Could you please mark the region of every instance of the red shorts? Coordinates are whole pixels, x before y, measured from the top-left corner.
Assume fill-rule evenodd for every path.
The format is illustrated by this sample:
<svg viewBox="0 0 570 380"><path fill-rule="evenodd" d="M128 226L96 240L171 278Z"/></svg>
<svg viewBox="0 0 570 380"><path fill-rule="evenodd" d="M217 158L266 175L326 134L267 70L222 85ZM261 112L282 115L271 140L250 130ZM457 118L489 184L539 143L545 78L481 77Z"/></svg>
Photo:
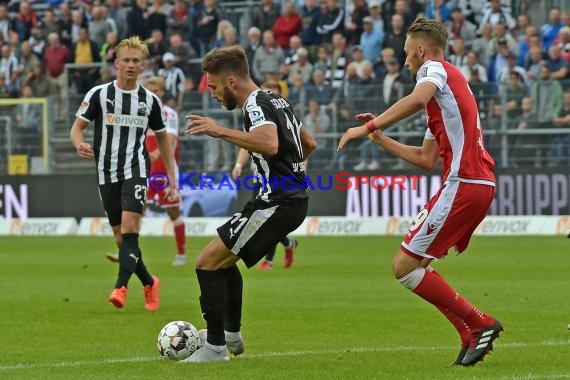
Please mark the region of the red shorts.
<svg viewBox="0 0 570 380"><path fill-rule="evenodd" d="M158 203L158 204L162 208L179 207L181 203L180 200L180 195L178 192L175 198L169 199L166 195L164 190L159 190L152 187L154 186L149 186L147 193L147 203L152 204ZM159 187L161 186L156 186Z"/></svg>
<svg viewBox="0 0 570 380"><path fill-rule="evenodd" d="M473 233L477 227L485 217L493 199L495 188L489 185L468 183L455 181L445 183L439 190L428 202L412 222L405 236L401 246L402 251L416 258L441 258L445 256L450 248L455 247L458 254L466 249Z"/></svg>

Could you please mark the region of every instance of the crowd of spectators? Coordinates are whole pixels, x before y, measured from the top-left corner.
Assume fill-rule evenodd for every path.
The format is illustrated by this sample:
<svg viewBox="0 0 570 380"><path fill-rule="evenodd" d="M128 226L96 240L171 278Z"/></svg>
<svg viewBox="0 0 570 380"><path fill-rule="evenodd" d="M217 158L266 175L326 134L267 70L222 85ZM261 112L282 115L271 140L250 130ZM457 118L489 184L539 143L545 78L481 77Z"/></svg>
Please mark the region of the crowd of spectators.
<svg viewBox="0 0 570 380"><path fill-rule="evenodd" d="M487 127L494 128L506 115L510 127L518 129L541 127L570 126L570 12L554 8L548 10L546 23L542 24L533 19L525 8L526 2L463 0L326 0L299 0L280 2L264 0L252 8L246 35L240 36L240 26L232 24L226 16L228 8L214 0L114 0L50 1L44 8L27 0L0 3L0 97L53 96L58 100L57 119L64 119L68 113L65 98L69 92L84 93L95 84L109 82L113 77L114 46L123 38L137 34L148 43L150 54L143 76L158 74L166 78L168 104L182 112L192 91L208 91L201 73L200 58L212 48L236 44L244 46L250 62L251 74L258 84L269 80L278 82L284 95L297 110L305 125L315 133L341 132L354 124L354 115L361 112L380 113L413 87L405 66L403 49L407 27L420 15L441 20L447 25L449 33L448 58L466 77L479 104L482 118ZM549 151L533 151L533 155L553 155L557 163L568 163L568 135L542 136L546 145L552 143ZM363 145L356 169L378 169L378 152ZM524 164L529 151L513 152L512 165ZM66 63L75 64L65 82L63 76ZM335 166L342 162L342 157L333 157L330 165ZM325 139L321 145L333 149L334 142ZM520 146L525 147L530 140L521 136Z"/></svg>

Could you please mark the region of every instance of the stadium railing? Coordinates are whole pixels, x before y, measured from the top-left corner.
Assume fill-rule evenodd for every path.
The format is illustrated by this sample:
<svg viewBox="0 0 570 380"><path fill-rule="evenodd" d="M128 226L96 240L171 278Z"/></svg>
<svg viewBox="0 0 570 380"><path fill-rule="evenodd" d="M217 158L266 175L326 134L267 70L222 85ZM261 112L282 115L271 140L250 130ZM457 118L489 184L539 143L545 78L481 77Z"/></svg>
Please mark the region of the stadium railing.
<svg viewBox="0 0 570 380"><path fill-rule="evenodd" d="M41 174L53 172L55 164L52 147L48 137L53 134L51 116L52 102L50 98L9 98L0 100L0 175L25 174Z"/></svg>
<svg viewBox="0 0 570 380"><path fill-rule="evenodd" d="M508 112L498 111L507 109L507 102L511 99L506 91L498 91L490 85L477 96L486 148L493 156L498 167L548 167L567 166L570 160L570 142L562 143L561 157L556 157L554 150L555 139L567 136L570 141L570 126L556 126L550 121L538 121L534 115L529 119L526 128L517 130L517 121L522 114L521 99L517 100L518 104L517 108ZM311 169L350 169L360 161L361 143L354 143L349 146L346 153L338 157L336 150L337 142L347 128L358 125L352 116L357 113L352 108L349 119L346 116L340 100L334 109L323 106L331 121L331 126L326 133L315 133L315 138L325 144L320 144L321 152L311 159ZM416 115L385 130L385 134L408 144L421 145L427 126L423 112ZM193 162L193 167L200 166L196 159L202 155L196 153L200 139L183 136L182 141L187 149L183 149L183 161ZM380 167L390 168L406 166L388 154L381 152L378 158ZM394 101L404 96L412 90L413 85L400 87ZM350 97L350 107L365 104L369 98ZM296 111L301 120L307 113L307 103L306 99ZM241 115L233 116L234 128L241 128ZM379 105L368 110L376 114L382 111ZM559 82L564 90L570 88L570 82ZM224 117L223 111L216 111L219 116ZM524 96L531 96L527 90ZM381 94L381 87L376 91ZM209 97L207 93L201 96Z"/></svg>
<svg viewBox="0 0 570 380"><path fill-rule="evenodd" d="M492 108L506 109L507 97L506 91L495 91L491 88L478 94L478 102L486 146L493 156L498 167L546 167L567 166L570 161L569 143L561 143L561 157L555 157L554 148L555 139L567 136L570 141L570 128L557 126L551 123L529 123L526 129L516 129L516 120L520 115L520 110L491 114ZM42 158L28 161L28 172L67 173L82 173L92 169L92 164L86 160L79 160L69 140L69 130L76 110L84 95L70 86L66 103L68 109L67 120L62 121L42 119L41 138L36 144L36 152L27 156ZM358 124L354 119L355 109L369 103L369 109L359 109L358 112L369 111L377 114L382 111L379 101L370 103L370 99L351 96L348 103L337 99L334 108L322 106L329 118L332 126L324 133L314 133L320 146L318 153L311 160L311 169L351 169L361 160L361 143L352 143L344 154L338 155L336 149L338 140L347 129ZM183 128L186 123L184 116L189 113L197 113L211 116L216 119L226 119L231 128L242 129L242 116L240 111L227 112L211 99L209 92L189 91L186 96L184 109L180 114L182 170L204 171L207 151L206 136L188 136L183 133ZM7 99L0 103L0 173L9 173L9 154L17 153L26 137L17 133L14 108L28 101ZM386 134L408 144L419 145L425 135L426 123L422 112L385 130ZM405 166L399 160L381 151L377 159L380 167L389 168ZM308 112L307 95L297 108L297 114L301 120ZM394 101L404 96L412 90L413 84L399 88ZM48 115L56 114L46 110L56 107L55 101L49 100L43 106ZM560 83L563 89L570 89L570 81ZM90 127L86 131L87 140L91 138L93 131ZM229 163L219 163L219 167L233 165L233 161ZM95 64L90 68L100 68L106 64ZM380 95L383 91L379 86L375 91ZM69 70L76 69L75 65L67 65ZM232 158L238 150L232 147Z"/></svg>

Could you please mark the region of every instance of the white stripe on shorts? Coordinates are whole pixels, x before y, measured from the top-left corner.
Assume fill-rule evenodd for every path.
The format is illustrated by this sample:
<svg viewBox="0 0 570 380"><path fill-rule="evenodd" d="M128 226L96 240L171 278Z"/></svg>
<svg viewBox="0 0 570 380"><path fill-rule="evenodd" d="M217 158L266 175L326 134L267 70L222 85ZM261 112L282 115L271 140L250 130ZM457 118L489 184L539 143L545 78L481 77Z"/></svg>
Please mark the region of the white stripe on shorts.
<svg viewBox="0 0 570 380"><path fill-rule="evenodd" d="M277 205L266 209L260 209L254 211L241 232L235 244L231 249L232 252L237 255L241 250L253 236L261 227L275 212L278 207Z"/></svg>
<svg viewBox="0 0 570 380"><path fill-rule="evenodd" d="M450 181L446 183L444 188L441 192L439 197L433 206L423 223L420 229L408 244L403 243L404 247L414 254L428 258L435 258L425 252L437 236L444 224L451 211L460 183L459 181ZM436 230L429 234L426 233L429 225L435 226Z"/></svg>

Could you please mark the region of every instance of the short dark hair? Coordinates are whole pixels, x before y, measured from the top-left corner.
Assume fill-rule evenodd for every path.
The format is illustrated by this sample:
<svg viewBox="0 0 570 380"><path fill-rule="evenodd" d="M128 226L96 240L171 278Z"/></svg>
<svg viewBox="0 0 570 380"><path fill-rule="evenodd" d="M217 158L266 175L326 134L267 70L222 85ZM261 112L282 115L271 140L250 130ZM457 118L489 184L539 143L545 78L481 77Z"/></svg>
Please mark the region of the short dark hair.
<svg viewBox="0 0 570 380"><path fill-rule="evenodd" d="M448 32L444 24L439 21L435 20L431 20L424 17L419 17L414 21L408 29L407 35L414 37L419 36L427 39L431 41L437 45L441 50L445 52L447 47Z"/></svg>
<svg viewBox="0 0 570 380"><path fill-rule="evenodd" d="M202 64L203 71L214 75L223 74L234 74L239 78L246 78L249 74L249 67L245 51L240 45L234 45L215 49L205 55Z"/></svg>

